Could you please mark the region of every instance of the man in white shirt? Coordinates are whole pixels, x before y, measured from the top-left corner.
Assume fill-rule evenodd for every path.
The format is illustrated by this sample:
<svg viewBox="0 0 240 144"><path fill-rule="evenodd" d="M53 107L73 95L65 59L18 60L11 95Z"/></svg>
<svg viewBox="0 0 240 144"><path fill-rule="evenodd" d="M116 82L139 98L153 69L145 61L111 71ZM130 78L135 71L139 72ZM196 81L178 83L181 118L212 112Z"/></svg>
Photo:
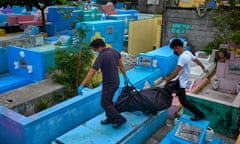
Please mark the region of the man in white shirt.
<svg viewBox="0 0 240 144"><path fill-rule="evenodd" d="M175 54L179 56L176 68L174 72L169 76L168 76L163 85L164 85L167 83L175 81L176 83L177 94L179 98L181 104L186 108L191 111L194 115L190 120L197 121L204 119L205 117L204 113L198 109L195 105L188 101L186 97L185 88L186 88L190 73L191 65L192 61L199 65L205 73L206 71L204 66L190 51L186 51L183 47L183 43L182 41L178 39L174 39L171 43L170 46L174 51Z"/></svg>

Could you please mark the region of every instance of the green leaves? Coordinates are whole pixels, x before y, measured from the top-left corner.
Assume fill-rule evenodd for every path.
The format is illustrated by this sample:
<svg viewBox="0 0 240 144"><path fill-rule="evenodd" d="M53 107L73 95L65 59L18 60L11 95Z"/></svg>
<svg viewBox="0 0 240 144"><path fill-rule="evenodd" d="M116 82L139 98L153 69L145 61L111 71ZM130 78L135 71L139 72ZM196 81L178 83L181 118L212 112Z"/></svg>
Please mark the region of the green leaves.
<svg viewBox="0 0 240 144"><path fill-rule="evenodd" d="M37 7L39 10L42 3L43 4L44 4L43 10L44 9L48 6L54 5L56 4L56 0L1 0L0 3L0 7L6 7L7 5L12 6L16 5L19 6L26 6L27 8L30 7L28 8Z"/></svg>
<svg viewBox="0 0 240 144"><path fill-rule="evenodd" d="M76 49L78 48L73 46L69 46L65 49L56 49L55 58L55 64L53 78L55 80L59 83L64 84L65 86L68 90L70 94L74 94L77 92L73 92L78 88L74 85L76 84L77 66L79 61L78 60L78 55L79 49ZM92 63L91 62L93 58L93 54L91 50L87 48L86 48L82 50L82 56L80 60L81 62L79 75L79 79L81 79L82 80L88 71L88 70L91 66Z"/></svg>
<svg viewBox="0 0 240 144"><path fill-rule="evenodd" d="M18 6L26 7L27 11L31 11L33 7L37 7L36 8L41 10L42 20L43 27L43 31L45 31L45 20L44 9L49 6L54 5L55 5L57 0L0 0L0 7L5 7L9 6L11 7L15 5Z"/></svg>
<svg viewBox="0 0 240 144"><path fill-rule="evenodd" d="M84 78L90 68L91 68L94 57L94 53L93 52L87 43L84 43L83 40L86 35L86 31L81 28L80 28L78 29L77 29L74 37L75 41L72 45L67 46L67 48L57 48L55 52L55 66L51 69L50 73L52 74L52 78L59 83L60 83L66 86L65 87L69 96L76 96L77 94L77 89L79 84ZM92 82L88 84L92 85Z"/></svg>
<svg viewBox="0 0 240 144"><path fill-rule="evenodd" d="M240 44L240 30L236 30L238 31L235 31L231 33L228 35L228 39L232 42L237 45Z"/></svg>
<svg viewBox="0 0 240 144"><path fill-rule="evenodd" d="M209 52L211 52L212 49L218 49L220 44L226 43L230 42L236 44L236 45L240 44L240 13L239 8L238 8L234 5L236 4L235 0L230 0L227 2L231 5L228 7L219 7L216 11L218 14L214 19L215 24L217 32L216 30L216 32L214 41L208 44L204 49L204 51Z"/></svg>

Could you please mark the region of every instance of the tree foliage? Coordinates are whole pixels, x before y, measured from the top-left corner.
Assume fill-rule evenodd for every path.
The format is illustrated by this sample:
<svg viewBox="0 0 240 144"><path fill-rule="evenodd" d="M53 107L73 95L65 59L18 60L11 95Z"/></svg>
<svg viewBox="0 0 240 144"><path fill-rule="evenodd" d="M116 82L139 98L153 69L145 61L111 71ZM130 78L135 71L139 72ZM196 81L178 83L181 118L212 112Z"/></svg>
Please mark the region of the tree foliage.
<svg viewBox="0 0 240 144"><path fill-rule="evenodd" d="M91 66L94 59L94 54L90 47L88 43L83 42L84 37L85 38L86 34L86 30L83 30L80 26L76 31L73 44L68 46L66 47L68 48L58 48L56 49L55 58L55 65L50 72L52 75L52 77L55 81L64 85L66 89L68 97L69 96L76 96L77 94L77 89L80 84L80 83L84 78ZM94 80L89 83L88 87L93 87L98 86L100 82L98 81L94 81Z"/></svg>
<svg viewBox="0 0 240 144"><path fill-rule="evenodd" d="M240 44L240 38L239 40L240 30L240 8L236 6L237 4L235 0L228 0L229 6L223 6L218 8L217 11L219 14L219 15L215 17L215 23L218 31L218 35L222 37L223 40L226 40L223 42L232 42L236 44Z"/></svg>
<svg viewBox="0 0 240 144"><path fill-rule="evenodd" d="M45 20L44 9L49 6L54 5L57 3L57 0L1 0L0 3L0 7L5 7L9 6L11 7L15 5L20 6L25 6L27 10L27 11L31 11L33 7L35 7L41 11L42 20L43 28L44 32L45 30Z"/></svg>
<svg viewBox="0 0 240 144"><path fill-rule="evenodd" d="M82 56L83 57L79 58L78 49L75 49L77 48L73 46L69 46L65 49L57 49L56 52L55 61L55 65L52 77L55 81L64 85L66 89L67 95L72 96L78 95L77 94L77 90L78 86L77 83L79 83L78 80L82 80L86 74L92 63L93 55L93 54L89 48L86 48L82 50ZM77 73L77 69L80 69L79 73L78 71ZM80 59L80 61L77 60Z"/></svg>
<svg viewBox="0 0 240 144"><path fill-rule="evenodd" d="M13 5L22 6L26 6L27 10L31 10L33 8L31 7L35 7L39 9L44 9L48 6L55 5L57 2L57 0L1 0L0 3L0 7L15 6Z"/></svg>
<svg viewBox="0 0 240 144"><path fill-rule="evenodd" d="M240 7L238 7L236 1L234 0L228 0L228 5L223 5L219 6L216 10L217 15L218 14L214 19L217 32L216 30L216 32L214 41L210 43L206 46L204 50L208 52L211 52L212 49L218 49L219 45L225 43L229 43L240 44ZM221 0L218 0L219 3L221 3Z"/></svg>

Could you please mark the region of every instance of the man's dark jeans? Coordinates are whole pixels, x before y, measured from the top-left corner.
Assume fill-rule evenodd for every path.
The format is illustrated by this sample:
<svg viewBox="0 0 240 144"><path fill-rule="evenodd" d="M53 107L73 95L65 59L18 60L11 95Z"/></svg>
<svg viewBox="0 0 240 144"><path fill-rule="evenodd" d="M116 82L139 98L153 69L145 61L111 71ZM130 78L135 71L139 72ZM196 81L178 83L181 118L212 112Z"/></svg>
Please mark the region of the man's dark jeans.
<svg viewBox="0 0 240 144"><path fill-rule="evenodd" d="M203 112L199 110L196 106L187 100L186 95L185 88L180 88L178 92L178 97L180 101L181 104L190 111L194 114L196 115L194 116L203 116L204 114Z"/></svg>
<svg viewBox="0 0 240 144"><path fill-rule="evenodd" d="M113 119L122 119L122 116L120 114L115 108L113 104L113 101L112 100L115 93L118 88L118 87L114 88L103 88L102 91L101 104L105 111L107 117Z"/></svg>

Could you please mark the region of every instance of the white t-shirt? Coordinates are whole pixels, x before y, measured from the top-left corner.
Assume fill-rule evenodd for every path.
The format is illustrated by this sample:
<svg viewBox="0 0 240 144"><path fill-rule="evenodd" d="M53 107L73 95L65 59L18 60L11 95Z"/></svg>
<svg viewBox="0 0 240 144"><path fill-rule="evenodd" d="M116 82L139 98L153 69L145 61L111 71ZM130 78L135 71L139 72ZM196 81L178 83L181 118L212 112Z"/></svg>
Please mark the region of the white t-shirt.
<svg viewBox="0 0 240 144"><path fill-rule="evenodd" d="M179 72L178 74L173 80L179 79L180 83L180 87L182 88L186 88L189 77L190 74L192 61L196 58L195 57L190 51L184 51L179 57L177 65L181 66L182 68Z"/></svg>

